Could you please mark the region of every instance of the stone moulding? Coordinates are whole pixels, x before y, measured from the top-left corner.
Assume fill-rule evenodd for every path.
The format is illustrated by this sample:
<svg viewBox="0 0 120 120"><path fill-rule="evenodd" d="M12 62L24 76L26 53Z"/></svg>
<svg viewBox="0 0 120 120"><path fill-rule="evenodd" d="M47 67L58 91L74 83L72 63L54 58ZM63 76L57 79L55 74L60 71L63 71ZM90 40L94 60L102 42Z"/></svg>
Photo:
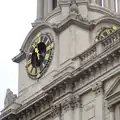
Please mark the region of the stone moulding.
<svg viewBox="0 0 120 120"><path fill-rule="evenodd" d="M78 25L76 26L82 27L88 30L92 29L96 26L102 22L106 22L111 21L116 24L120 24L120 21L118 19L106 16L107 17L103 17L97 20L92 21L90 22L83 19L80 19L80 20L73 17L69 17L64 20L60 23L59 24L51 25L48 23L44 22L39 24L31 29L31 30L26 37L22 46L20 50L20 53L12 59L13 61L18 63L22 61L24 58L25 60L26 54L26 52L28 48L27 45L28 47L32 38L32 36L34 36L35 35L37 30L39 29L41 30L46 28L50 28L52 30L56 33L60 33L59 34L71 25Z"/></svg>
<svg viewBox="0 0 120 120"><path fill-rule="evenodd" d="M100 61L104 58L111 54L115 51L118 50L120 45L118 44L116 44L108 50L103 52L100 52L102 53L97 56L91 61L89 61L84 65L84 71L85 69L86 68L86 70L88 68L88 64L89 64L89 67L94 64L98 61ZM54 86L48 85L52 87L48 87L48 86L45 88L43 88L44 91L48 90L47 91L58 84L59 83L60 83L64 80L66 79L70 79L72 76L76 76L77 75L77 70L78 72L79 74L81 69L81 72L83 67L82 66L78 69L76 70L75 69L73 73L71 70L71 73L70 71L68 75L66 74L65 76L61 76L65 79L61 79L61 77L58 79L62 81L61 82L55 83L59 80L57 79L55 79L57 80L50 84L54 84L52 85ZM45 89L48 88L50 89ZM91 64L89 63L91 62ZM85 66L87 66L87 68L86 67Z"/></svg>
<svg viewBox="0 0 120 120"><path fill-rule="evenodd" d="M114 91L119 87L120 87L120 77L118 77L112 85L105 95L105 99L107 100L108 104L108 106L113 106L118 103L120 102L120 91L116 90L118 91Z"/></svg>
<svg viewBox="0 0 120 120"><path fill-rule="evenodd" d="M108 59L105 59L109 57L109 55L114 54L114 56L117 52L118 51L119 53L120 49L119 51L120 47L119 48L120 44L120 43L117 43L115 44L109 48L109 49L102 52L100 53L102 54L97 55L91 62L91 60L87 62L87 63L83 65L84 67L81 66L79 69L71 71L71 73L70 71L68 75L67 73L64 77L62 74L63 79L62 77L62 80L60 76L59 81L60 79L59 83L57 77L56 80L50 85L48 85L45 89L44 87L44 91L46 91L46 92L53 88L59 84L63 82L61 81L66 81L64 80L70 81L71 78L73 78L78 75L83 71L85 71L85 69L87 69L97 63L99 62L97 61L102 61L107 60L108 62ZM27 109L28 108L28 104L24 105L26 106L23 106L21 110L20 109L18 110L19 112L25 110L23 109ZM29 102L29 105L33 104L33 100ZM89 91L91 89L91 85L88 89ZM84 91L83 91L84 93L87 89ZM78 58L80 57L78 56L77 56ZM117 32L120 30L116 31ZM75 59L77 59L76 57ZM74 82L73 80L72 82ZM79 89L81 89L80 87Z"/></svg>

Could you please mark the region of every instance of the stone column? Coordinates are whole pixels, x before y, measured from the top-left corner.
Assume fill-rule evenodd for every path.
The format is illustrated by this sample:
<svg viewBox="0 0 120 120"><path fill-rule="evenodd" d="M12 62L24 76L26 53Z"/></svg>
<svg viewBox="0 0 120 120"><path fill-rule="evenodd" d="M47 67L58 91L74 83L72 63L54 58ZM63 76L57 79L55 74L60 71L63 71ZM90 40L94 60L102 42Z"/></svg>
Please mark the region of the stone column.
<svg viewBox="0 0 120 120"><path fill-rule="evenodd" d="M114 111L114 106L110 106L109 109L110 113L109 114L109 120L115 120L115 114L114 116L115 109Z"/></svg>
<svg viewBox="0 0 120 120"><path fill-rule="evenodd" d="M92 89L95 94L95 120L103 120L103 108L104 106L103 95L102 82L99 82L95 83L92 87Z"/></svg>
<svg viewBox="0 0 120 120"><path fill-rule="evenodd" d="M116 11L115 0L109 0L110 4L110 10L114 12Z"/></svg>
<svg viewBox="0 0 120 120"><path fill-rule="evenodd" d="M48 0L48 14L52 12L53 8L53 0Z"/></svg>
<svg viewBox="0 0 120 120"><path fill-rule="evenodd" d="M104 0L103 2L105 3L103 3L105 8L109 8L110 7L109 4L109 0Z"/></svg>
<svg viewBox="0 0 120 120"><path fill-rule="evenodd" d="M91 0L91 4L97 4L96 1L97 0Z"/></svg>
<svg viewBox="0 0 120 120"><path fill-rule="evenodd" d="M118 12L120 15L120 0L118 0Z"/></svg>
<svg viewBox="0 0 120 120"><path fill-rule="evenodd" d="M37 20L42 20L43 18L44 6L43 2L44 4L44 0L37 0Z"/></svg>
<svg viewBox="0 0 120 120"><path fill-rule="evenodd" d="M102 0L96 0L97 4L101 6L102 6Z"/></svg>
<svg viewBox="0 0 120 120"><path fill-rule="evenodd" d="M64 119L65 120L73 120L73 103L72 99L69 99L65 100L62 104L62 112Z"/></svg>
<svg viewBox="0 0 120 120"><path fill-rule="evenodd" d="M45 18L48 14L48 5L49 7L48 2L50 0L44 0L44 16Z"/></svg>
<svg viewBox="0 0 120 120"><path fill-rule="evenodd" d="M82 120L82 113L81 108L80 97L78 96L77 95L74 99L74 120Z"/></svg>
<svg viewBox="0 0 120 120"><path fill-rule="evenodd" d="M57 5L58 5L61 0L57 0Z"/></svg>

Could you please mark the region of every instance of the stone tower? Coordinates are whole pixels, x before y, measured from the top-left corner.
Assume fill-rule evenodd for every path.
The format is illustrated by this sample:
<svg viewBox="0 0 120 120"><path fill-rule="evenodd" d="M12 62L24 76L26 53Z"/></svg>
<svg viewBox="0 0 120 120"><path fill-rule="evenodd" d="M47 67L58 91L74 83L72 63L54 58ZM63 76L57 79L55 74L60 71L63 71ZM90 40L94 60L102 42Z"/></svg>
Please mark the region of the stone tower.
<svg viewBox="0 0 120 120"><path fill-rule="evenodd" d="M6 95L5 102L4 101L5 107L0 117L0 120L120 120L120 49L120 0L37 0L37 15L36 20L32 24L32 28L27 35L25 39L18 55L13 58L13 61L19 64L18 96L14 95L8 88Z"/></svg>

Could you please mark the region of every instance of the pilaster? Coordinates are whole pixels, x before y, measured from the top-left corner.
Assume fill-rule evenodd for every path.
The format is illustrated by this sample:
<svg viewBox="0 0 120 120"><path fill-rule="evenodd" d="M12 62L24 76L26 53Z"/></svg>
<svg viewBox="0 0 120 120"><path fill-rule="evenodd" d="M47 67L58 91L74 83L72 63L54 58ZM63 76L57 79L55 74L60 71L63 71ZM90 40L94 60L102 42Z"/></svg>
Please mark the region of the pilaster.
<svg viewBox="0 0 120 120"><path fill-rule="evenodd" d="M118 0L118 14L120 14L120 0Z"/></svg>
<svg viewBox="0 0 120 120"><path fill-rule="evenodd" d="M48 5L49 7L48 2L50 0L44 0L44 16L45 18L48 14Z"/></svg>
<svg viewBox="0 0 120 120"><path fill-rule="evenodd" d="M81 105L80 96L78 95L74 97L74 120L82 120L82 110Z"/></svg>
<svg viewBox="0 0 120 120"><path fill-rule="evenodd" d="M62 113L64 117L64 120L73 120L73 106L74 108L72 99L69 99L65 100L62 104Z"/></svg>
<svg viewBox="0 0 120 120"><path fill-rule="evenodd" d="M104 104L103 97L103 85L101 81L96 83L92 86L92 89L95 94L95 119L98 120L103 120L103 106L104 108L103 102Z"/></svg>
<svg viewBox="0 0 120 120"><path fill-rule="evenodd" d="M48 14L52 12L53 8L53 0L48 0Z"/></svg>
<svg viewBox="0 0 120 120"><path fill-rule="evenodd" d="M115 111L114 106L111 106L108 108L110 112L109 115L109 120L115 120L115 113L114 115Z"/></svg>
<svg viewBox="0 0 120 120"><path fill-rule="evenodd" d="M115 8L116 8L115 5L115 0L109 0L110 4L110 10L114 12L116 11Z"/></svg>
<svg viewBox="0 0 120 120"><path fill-rule="evenodd" d="M44 0L37 0L37 20L39 21L40 19L40 22L43 18L43 16L44 12L43 14L44 10Z"/></svg>
<svg viewBox="0 0 120 120"><path fill-rule="evenodd" d="M102 6L102 0L96 0L97 4L101 6Z"/></svg>
<svg viewBox="0 0 120 120"><path fill-rule="evenodd" d="M105 3L103 3L105 8L109 8L110 7L109 4L109 0L104 0L103 2Z"/></svg>
<svg viewBox="0 0 120 120"><path fill-rule="evenodd" d="M62 0L57 0L57 5L59 5L59 2Z"/></svg>
<svg viewBox="0 0 120 120"><path fill-rule="evenodd" d="M53 107L52 105L51 112L51 116L53 120L60 120L60 116L61 112L60 105L54 105Z"/></svg>

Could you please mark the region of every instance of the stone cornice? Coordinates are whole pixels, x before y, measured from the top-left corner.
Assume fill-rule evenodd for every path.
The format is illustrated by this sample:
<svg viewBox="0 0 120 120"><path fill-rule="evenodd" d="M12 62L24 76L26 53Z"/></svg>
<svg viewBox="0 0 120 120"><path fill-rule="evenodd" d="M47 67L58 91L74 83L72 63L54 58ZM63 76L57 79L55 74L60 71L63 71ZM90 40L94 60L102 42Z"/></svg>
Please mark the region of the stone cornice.
<svg viewBox="0 0 120 120"><path fill-rule="evenodd" d="M109 22L107 21L112 20L113 24L114 23L120 24L120 21L118 19L109 17L105 16L107 17L103 17L97 20L93 21L90 22L83 18L78 18L81 16L77 15L76 18L74 16L70 16L62 21L62 22L56 25L51 25L48 23L44 23L44 22L39 24L33 28L32 29L27 36L20 50L21 51L17 56L13 58L13 61L18 63L25 58L26 53L28 44L32 38L33 35L34 37L34 33L35 35L38 29L39 29L43 30L41 29L49 28L60 34L60 32L61 32L65 29L71 25L73 25L73 24L78 26L81 27L82 27L89 30L90 29L91 29L98 24L102 22L100 21L105 22Z"/></svg>
<svg viewBox="0 0 120 120"><path fill-rule="evenodd" d="M52 82L43 88L41 89L45 92L47 92L48 91L55 86L59 84L63 81L70 80L72 76L71 75L71 74L74 69L70 66L67 67L65 72L62 72L62 74L58 73L57 74L56 78L52 81L54 82Z"/></svg>
<svg viewBox="0 0 120 120"><path fill-rule="evenodd" d="M112 106L117 104L120 103L120 91L104 99L108 100L106 101L108 102L108 106Z"/></svg>
<svg viewBox="0 0 120 120"><path fill-rule="evenodd" d="M23 60L25 59L26 55L24 52L20 52L19 54L12 59L12 61L18 63Z"/></svg>
<svg viewBox="0 0 120 120"><path fill-rule="evenodd" d="M102 7L98 5L94 5L90 4L88 6L88 10L96 12L97 11L99 13L104 14L110 16L115 16L115 13L114 13L110 10L106 8ZM101 10L101 8L102 8L102 9Z"/></svg>
<svg viewBox="0 0 120 120"><path fill-rule="evenodd" d="M104 60L108 61L107 57L108 59L109 55L115 54L118 53L119 53L120 45L120 43L116 43L118 44L114 44L114 46L112 46L108 49L105 50L105 51L98 55L94 58L92 60L88 61L84 64L78 69L77 70L71 69L71 67L69 66L71 70L69 71L69 68L68 70L69 72L68 73L64 74L61 74L58 78L57 77L55 81L50 84L45 88L44 89L45 93L46 92L50 90L59 84L61 84L63 81L68 80L68 81L73 77L80 74L83 70L84 71L90 67L94 65L95 66L96 66L95 64L99 62L106 61ZM34 102L31 101L32 102L28 105L27 103L25 108L25 105L24 107L23 105L24 109L19 110L19 112L23 111L23 110L28 108L30 104ZM84 93L87 89L84 91L83 91ZM87 88L90 89L92 88ZM74 70L74 72L72 71ZM37 101L33 101L35 102Z"/></svg>
<svg viewBox="0 0 120 120"><path fill-rule="evenodd" d="M110 94L110 97L112 93L114 89L115 90L117 85L118 85L120 81L120 77L118 77L115 81L107 92L105 96L107 98L108 98Z"/></svg>
<svg viewBox="0 0 120 120"><path fill-rule="evenodd" d="M16 110L10 109L5 113L4 112L1 116L0 114L0 120L2 120L8 118L9 116L13 116L16 115Z"/></svg>
<svg viewBox="0 0 120 120"><path fill-rule="evenodd" d="M118 103L119 102L120 104L120 91L114 92L116 88L117 89L118 86L119 88L120 81L120 77L118 77L112 85L108 91L105 96L105 98L107 101L109 106L112 106Z"/></svg>
<svg viewBox="0 0 120 120"><path fill-rule="evenodd" d="M96 26L101 23L105 23L108 22L112 24L118 24L116 25L120 26L120 21L115 15L114 17L108 16L104 16L98 19L94 20L93 19L93 24Z"/></svg>
<svg viewBox="0 0 120 120"><path fill-rule="evenodd" d="M56 79L56 80L54 80L54 82L50 83L48 86L45 87L45 88L43 88L45 92L46 91L46 92L49 91L50 89L58 85L58 84L60 84L61 82L64 81L65 79L70 79L71 77L74 76L74 74L76 75L76 73L73 72L72 74L73 74L72 76L71 76L71 73L72 71L67 74L66 74L64 77L63 74L61 75L62 76ZM103 54L95 58L95 61L92 60L92 63L95 64L97 59L97 61L100 61L103 60L103 58L107 57L108 55L112 54L113 51L115 51L118 50L120 45L119 44L116 44L116 46L114 46L114 49L112 48L112 52L108 50L108 51L105 51L105 53L104 52L102 53ZM93 65L89 63L86 63L87 64L85 68L85 65L84 65L84 71L85 69L88 69L88 64L90 65ZM80 69L78 71L80 73L80 70L82 71L82 69ZM60 78L63 77L64 79ZM102 57L103 56L103 58ZM58 80L58 79L60 79ZM109 51L109 52L108 51ZM107 53L107 54L106 53ZM87 67L87 68L86 67ZM67 76L66 75L67 75ZM65 77L66 76L66 77ZM60 80L60 81L59 81Z"/></svg>
<svg viewBox="0 0 120 120"><path fill-rule="evenodd" d="M103 47L101 53L97 54L93 57L92 58L92 59L87 60L87 62L82 63L79 68L72 72L74 73L71 74L76 75L77 75L77 70L79 75L80 71L82 71L89 68L89 67L94 65L95 64L99 62L104 61L104 59L112 54L114 54L115 52L115 55L117 50L119 54L120 44L120 42L117 43L112 45L105 49ZM82 55L83 54L86 52L87 52L91 49L92 48L94 48L92 47L94 46L90 47L90 49L88 49L88 51L87 50L83 53L81 54L76 57L73 58L73 61L75 59L79 59ZM98 42L99 43L96 43L96 48L98 45L97 44L102 44L100 42L104 41L104 40L108 41L107 40L110 36L113 37L111 36L115 33L112 34L103 40ZM120 29L118 30L119 32L120 30Z"/></svg>
<svg viewBox="0 0 120 120"><path fill-rule="evenodd" d="M25 104L23 105L18 109L17 108L17 113L19 113L27 108L41 100L45 97L47 96L47 94L43 92L44 93L40 94L36 97Z"/></svg>

